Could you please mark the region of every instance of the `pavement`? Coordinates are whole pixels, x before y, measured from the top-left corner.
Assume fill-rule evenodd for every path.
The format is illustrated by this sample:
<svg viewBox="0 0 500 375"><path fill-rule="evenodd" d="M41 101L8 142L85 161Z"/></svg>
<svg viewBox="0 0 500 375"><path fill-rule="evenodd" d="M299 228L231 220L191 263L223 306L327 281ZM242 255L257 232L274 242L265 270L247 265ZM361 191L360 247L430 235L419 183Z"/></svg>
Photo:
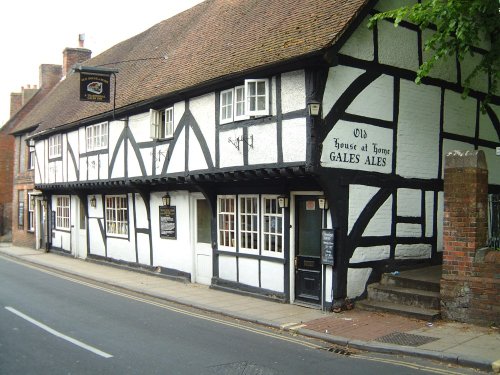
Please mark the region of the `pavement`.
<svg viewBox="0 0 500 375"><path fill-rule="evenodd" d="M339 313L324 312L316 309L292 304L279 303L258 298L213 289L203 285L169 279L153 273L131 268L113 266L54 253L48 253L28 248L14 246L9 243L0 243L0 255L51 269L157 298L251 322L323 340L332 344L365 351L422 357L490 372L500 373L500 329L496 327L484 327L456 322L442 321L428 322L387 313L368 312L356 308Z"/></svg>

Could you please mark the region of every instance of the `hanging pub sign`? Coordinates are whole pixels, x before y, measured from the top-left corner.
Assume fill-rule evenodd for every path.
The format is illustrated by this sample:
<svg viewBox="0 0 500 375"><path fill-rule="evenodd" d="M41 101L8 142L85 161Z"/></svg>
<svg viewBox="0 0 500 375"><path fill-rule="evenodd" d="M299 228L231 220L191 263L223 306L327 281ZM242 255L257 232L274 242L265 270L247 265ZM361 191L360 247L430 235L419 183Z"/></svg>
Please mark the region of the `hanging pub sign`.
<svg viewBox="0 0 500 375"><path fill-rule="evenodd" d="M104 102L109 103L110 101L110 79L111 75L106 73L102 74L101 73L83 72L83 70L80 74L80 101Z"/></svg>
<svg viewBox="0 0 500 375"><path fill-rule="evenodd" d="M159 206L159 217L160 237L166 239L176 239L176 206Z"/></svg>

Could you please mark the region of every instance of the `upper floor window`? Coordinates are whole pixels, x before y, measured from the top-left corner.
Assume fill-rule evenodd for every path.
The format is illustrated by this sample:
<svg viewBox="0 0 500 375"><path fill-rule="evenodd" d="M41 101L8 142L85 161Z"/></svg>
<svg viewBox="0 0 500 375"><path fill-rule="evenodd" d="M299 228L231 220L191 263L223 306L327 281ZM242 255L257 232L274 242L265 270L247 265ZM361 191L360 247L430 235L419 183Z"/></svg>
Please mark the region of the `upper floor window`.
<svg viewBox="0 0 500 375"><path fill-rule="evenodd" d="M35 167L35 152L34 147L29 147L28 156L28 168L29 170L33 170Z"/></svg>
<svg viewBox="0 0 500 375"><path fill-rule="evenodd" d="M50 137L49 140L49 158L61 157L61 134L57 134L55 135Z"/></svg>
<svg viewBox="0 0 500 375"><path fill-rule="evenodd" d="M106 122L101 123L89 126L86 129L86 139L87 151L99 150L108 147L108 123Z"/></svg>
<svg viewBox="0 0 500 375"><path fill-rule="evenodd" d="M70 196L56 196L56 229L70 229Z"/></svg>
<svg viewBox="0 0 500 375"><path fill-rule="evenodd" d="M235 121L243 120L247 119L251 116L262 116L269 115L270 111L269 98L269 79L247 79L244 85L222 91L220 94L220 123L223 124Z"/></svg>
<svg viewBox="0 0 500 375"><path fill-rule="evenodd" d="M163 110L158 110L150 109L150 134L151 138L156 139L172 138L174 134L174 120L173 116L174 114L173 107L170 107Z"/></svg>
<svg viewBox="0 0 500 375"><path fill-rule="evenodd" d="M245 80L246 106L246 111L249 116L263 116L269 114L269 94L268 79L251 79Z"/></svg>

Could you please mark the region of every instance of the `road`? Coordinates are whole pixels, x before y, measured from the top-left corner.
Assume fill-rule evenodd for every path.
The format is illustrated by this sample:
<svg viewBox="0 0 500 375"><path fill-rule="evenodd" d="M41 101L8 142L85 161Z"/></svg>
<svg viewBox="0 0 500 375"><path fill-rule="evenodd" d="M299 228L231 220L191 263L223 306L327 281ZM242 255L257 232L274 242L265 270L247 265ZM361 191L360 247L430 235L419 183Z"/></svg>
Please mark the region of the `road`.
<svg viewBox="0 0 500 375"><path fill-rule="evenodd" d="M328 350L329 344L222 317L124 292L34 267L0 257L0 374L246 374L274 375L281 374L470 374L474 372L414 359L378 356L359 353L337 354Z"/></svg>

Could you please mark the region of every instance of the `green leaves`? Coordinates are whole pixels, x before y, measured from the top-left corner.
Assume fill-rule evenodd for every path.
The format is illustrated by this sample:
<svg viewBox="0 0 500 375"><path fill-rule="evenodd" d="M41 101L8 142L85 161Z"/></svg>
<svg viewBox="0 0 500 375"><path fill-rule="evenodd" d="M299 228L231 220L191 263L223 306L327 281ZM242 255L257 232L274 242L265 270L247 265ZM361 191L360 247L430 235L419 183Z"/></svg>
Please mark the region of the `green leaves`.
<svg viewBox="0 0 500 375"><path fill-rule="evenodd" d="M491 100L491 96L496 93L500 76L499 70L500 60L500 44L498 39L500 34L499 0L428 0L411 6L407 6L376 14L370 18L368 27L372 28L381 20L391 20L396 28L403 20L417 25L423 30L429 28L435 31L424 43L424 50L432 52L431 57L424 61L417 72L416 83L420 83L422 79L428 75L439 60L456 55L461 63L468 56L474 56L479 53L482 57L463 82L464 90L463 94L467 96L471 88L471 82L480 75L485 74L490 77L487 95L483 103L483 108ZM478 49L479 45L484 47Z"/></svg>

